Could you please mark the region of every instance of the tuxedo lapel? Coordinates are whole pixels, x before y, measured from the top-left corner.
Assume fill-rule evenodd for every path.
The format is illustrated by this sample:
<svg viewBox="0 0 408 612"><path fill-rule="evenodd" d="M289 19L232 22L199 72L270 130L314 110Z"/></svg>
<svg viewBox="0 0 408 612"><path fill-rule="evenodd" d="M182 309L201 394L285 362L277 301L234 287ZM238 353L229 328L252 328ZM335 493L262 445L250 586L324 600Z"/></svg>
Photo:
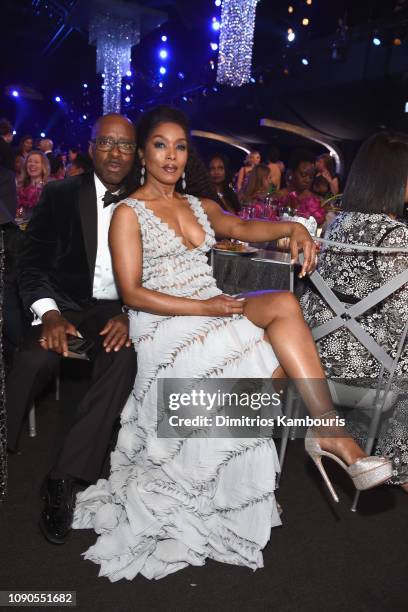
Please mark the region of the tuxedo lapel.
<svg viewBox="0 0 408 612"><path fill-rule="evenodd" d="M85 247L91 280L92 284L94 275L97 247L97 225L98 221L97 212L97 199L94 178L93 174L85 174L81 185L78 198L79 210Z"/></svg>

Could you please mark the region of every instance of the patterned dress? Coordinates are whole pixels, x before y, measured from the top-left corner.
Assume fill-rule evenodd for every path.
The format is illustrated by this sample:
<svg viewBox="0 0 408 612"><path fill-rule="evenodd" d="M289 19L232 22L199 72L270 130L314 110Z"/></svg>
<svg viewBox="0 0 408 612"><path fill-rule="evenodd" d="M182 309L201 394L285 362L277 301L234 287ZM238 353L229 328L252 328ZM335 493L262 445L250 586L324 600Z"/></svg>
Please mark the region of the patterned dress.
<svg viewBox="0 0 408 612"><path fill-rule="evenodd" d="M341 256L329 249L319 257L319 271L332 289L351 299L361 299L408 267L408 254L360 253L356 251L348 253L342 251ZM328 230L325 238L332 241L382 247L408 247L408 228L403 223L393 220L384 214L371 214L352 212L344 212L337 217ZM327 375L331 378L352 379L377 379L380 372L380 365L347 329L343 328L318 341L319 353ZM408 316L408 287L405 286L358 319L361 326L391 355L395 355L398 341ZM399 399L392 416L382 429L376 453L392 458L394 467L392 482L396 484L408 482L408 395L402 394ZM306 321L313 328L331 319L334 313L317 294L309 290L300 299ZM405 349L399 361L397 376L406 378L408 371L408 349Z"/></svg>
<svg viewBox="0 0 408 612"><path fill-rule="evenodd" d="M130 334L138 355L138 371L134 387L121 416L121 426L116 449L111 456L111 475L108 481L102 480L78 495L74 521L74 528L94 528L99 535L96 544L85 553L85 558L101 565L100 574L114 581L124 578L132 579L139 573L148 578L161 578L188 565L204 565L206 558L256 569L263 566L262 551L269 539L271 528L281 524L274 495L276 473L280 470L272 438L158 438L157 433L157 378L269 378L279 364L270 345L263 340L264 331L251 323L246 317L165 316L130 310ZM187 195L191 209L205 232L205 239L199 247L189 250L175 232L140 201L131 198L124 201L137 215L141 230L143 253L142 286L166 294L196 299L206 299L220 294L207 261L206 253L215 242L214 233L199 200Z"/></svg>

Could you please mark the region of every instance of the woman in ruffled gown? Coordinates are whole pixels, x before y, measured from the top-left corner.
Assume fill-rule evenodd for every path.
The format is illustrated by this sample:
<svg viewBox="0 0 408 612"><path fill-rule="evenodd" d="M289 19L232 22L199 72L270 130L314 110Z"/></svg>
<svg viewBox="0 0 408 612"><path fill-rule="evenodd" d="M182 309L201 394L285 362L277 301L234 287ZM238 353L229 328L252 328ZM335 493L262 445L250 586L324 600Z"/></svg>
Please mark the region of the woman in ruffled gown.
<svg viewBox="0 0 408 612"><path fill-rule="evenodd" d="M294 296L288 292L270 292L241 299L225 296L216 286L206 254L215 242L214 234L253 241L263 241L289 236L293 255L302 247L305 257L302 275L313 269L316 249L306 229L296 223L276 224L259 221L244 221L225 212L212 201L180 194L191 185L190 145L188 128L183 114L167 107L160 107L143 116L137 130L141 188L117 207L113 217L110 232L110 243L115 274L123 300L130 308L130 334L138 355L138 371L133 391L123 411L116 450L111 455L111 477L97 483L78 495L73 528L94 528L99 535L97 542L85 553L85 557L101 565L100 574L114 581L124 578L132 579L139 573L148 578L161 578L188 565L204 565L206 558L256 569L263 566L262 550L269 540L271 528L281 524L274 494L278 462L272 438L221 438L209 437L161 438L157 435L157 380L163 378L268 378L286 375L304 380L303 398L313 414L323 414L332 407L325 382L318 391L306 384L306 379L324 378L313 340ZM352 439L334 437L324 439L324 444L350 464L365 455Z"/></svg>

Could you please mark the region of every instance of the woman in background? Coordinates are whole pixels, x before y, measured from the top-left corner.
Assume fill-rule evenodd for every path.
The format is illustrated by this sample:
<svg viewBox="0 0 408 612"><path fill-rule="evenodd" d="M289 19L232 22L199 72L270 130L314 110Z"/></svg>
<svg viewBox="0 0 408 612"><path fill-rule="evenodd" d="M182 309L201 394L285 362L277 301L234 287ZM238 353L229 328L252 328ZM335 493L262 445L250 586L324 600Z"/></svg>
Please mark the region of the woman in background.
<svg viewBox="0 0 408 612"><path fill-rule="evenodd" d="M236 188L236 192L238 193L245 188L247 183L248 177L256 165L261 162L261 156L259 151L253 150L247 156L245 160L244 164L240 169L237 176Z"/></svg>
<svg viewBox="0 0 408 612"><path fill-rule="evenodd" d="M49 179L50 173L50 164L46 156L40 151L34 150L27 155L24 162L21 185L17 191L17 203L16 220L18 224L26 224L31 218L34 208L38 203L42 189Z"/></svg>
<svg viewBox="0 0 408 612"><path fill-rule="evenodd" d="M324 178L328 181L330 187L330 191L332 195L337 195L340 190L339 183L339 179L335 172L334 159L328 154L321 154L316 160L315 166L316 170L316 177L322 176Z"/></svg>
<svg viewBox="0 0 408 612"><path fill-rule="evenodd" d="M257 164L249 176L246 188L241 192L240 197L241 203L244 205L252 203L261 198L264 198L270 191L272 183L272 174L268 165L264 164Z"/></svg>
<svg viewBox="0 0 408 612"><path fill-rule="evenodd" d="M395 219L403 214L404 204L408 199L408 138L404 135L382 132L375 135L363 144L352 166L344 192L342 203L342 211L330 226L325 238L336 242L360 244L368 246L408 248L408 227ZM340 257L330 250L323 252L319 259L318 271L331 286L336 288L343 301L355 303L408 267L408 255L401 253L388 254L350 253L342 251ZM380 365L345 327L318 341L318 348L324 369L330 378L351 379L376 379L380 373ZM408 287L404 286L385 300L378 306L359 318L360 325L391 355L395 353L401 329L408 317ZM402 396L386 429L381 434L376 453L390 457L393 461L392 484L401 484L408 493L408 396ZM333 318L333 311L314 292L309 291L300 299L305 318L312 328ZM397 375L407 378L408 372L408 349L405 349L399 361Z"/></svg>
<svg viewBox="0 0 408 612"><path fill-rule="evenodd" d="M217 153L209 160L209 173L211 182L216 192L218 200L223 209L234 214L238 214L241 208L239 200L235 192L232 187L232 177L230 172L229 163L226 157Z"/></svg>

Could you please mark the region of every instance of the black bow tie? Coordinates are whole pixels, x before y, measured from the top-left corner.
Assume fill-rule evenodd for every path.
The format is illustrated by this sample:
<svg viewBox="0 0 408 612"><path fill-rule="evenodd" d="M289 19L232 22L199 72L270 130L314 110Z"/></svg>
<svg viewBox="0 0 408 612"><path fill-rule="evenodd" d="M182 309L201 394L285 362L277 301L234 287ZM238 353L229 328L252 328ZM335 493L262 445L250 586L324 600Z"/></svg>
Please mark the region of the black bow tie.
<svg viewBox="0 0 408 612"><path fill-rule="evenodd" d="M112 204L113 203L117 203L122 199L122 195L120 193L116 194L114 194L107 190L104 196L103 195L104 208Z"/></svg>

